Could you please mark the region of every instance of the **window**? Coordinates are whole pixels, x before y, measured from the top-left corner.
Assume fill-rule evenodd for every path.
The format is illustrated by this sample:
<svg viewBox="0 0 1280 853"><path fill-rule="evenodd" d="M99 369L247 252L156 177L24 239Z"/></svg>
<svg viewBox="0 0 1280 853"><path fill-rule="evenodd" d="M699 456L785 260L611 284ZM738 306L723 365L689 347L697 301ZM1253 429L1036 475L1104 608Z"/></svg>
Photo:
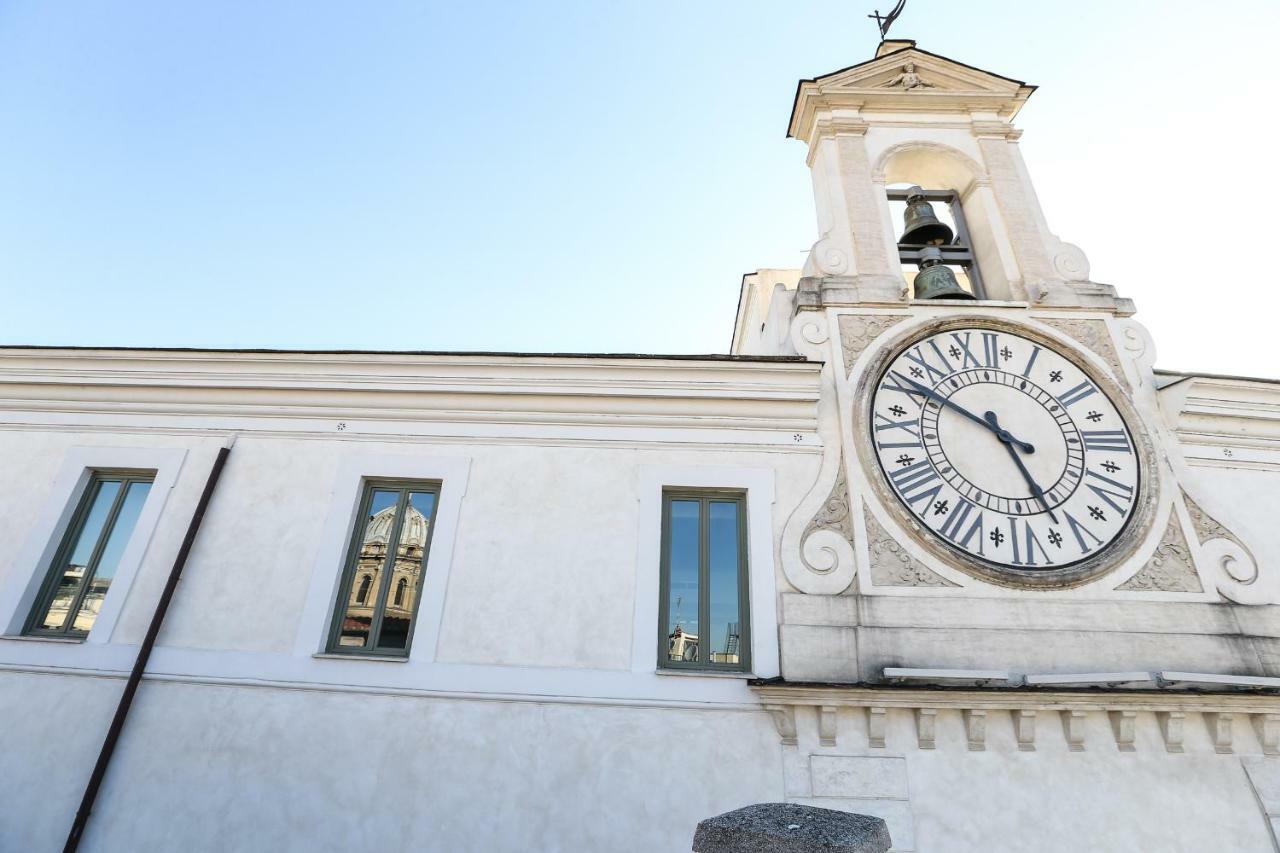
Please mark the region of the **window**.
<svg viewBox="0 0 1280 853"><path fill-rule="evenodd" d="M659 665L664 668L690 668L708 670L747 671L750 666L749 608L746 557L745 497L742 493L668 490L663 493L663 510L659 644Z"/></svg>
<svg viewBox="0 0 1280 853"><path fill-rule="evenodd" d="M92 629L152 485L153 474L96 472L92 476L54 560L26 627L27 634L73 637L84 637Z"/></svg>
<svg viewBox="0 0 1280 853"><path fill-rule="evenodd" d="M937 246L942 255L942 264L951 268L960 287L978 299L986 299L986 294L975 257L959 194L952 190L924 190L922 195L931 205L937 218L951 229L954 235L950 241ZM898 243L900 262L909 287L913 285L926 245L917 243ZM887 192L895 222L903 222L910 190L906 188L890 188Z"/></svg>
<svg viewBox="0 0 1280 853"><path fill-rule="evenodd" d="M389 482L367 483L363 491L357 525L346 561L328 648L330 652L358 654L408 655L426 565L440 484Z"/></svg>

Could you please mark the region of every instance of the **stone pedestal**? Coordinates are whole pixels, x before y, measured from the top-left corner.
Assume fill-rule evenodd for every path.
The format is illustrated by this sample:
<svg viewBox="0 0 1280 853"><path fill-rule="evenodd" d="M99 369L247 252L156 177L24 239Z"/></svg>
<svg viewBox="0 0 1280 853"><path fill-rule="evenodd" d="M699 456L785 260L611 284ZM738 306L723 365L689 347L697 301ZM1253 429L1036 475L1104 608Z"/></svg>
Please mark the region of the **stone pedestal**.
<svg viewBox="0 0 1280 853"><path fill-rule="evenodd" d="M763 803L745 807L704 820L698 824L693 843L693 853L886 853L893 843L884 820L870 816L789 803Z"/></svg>

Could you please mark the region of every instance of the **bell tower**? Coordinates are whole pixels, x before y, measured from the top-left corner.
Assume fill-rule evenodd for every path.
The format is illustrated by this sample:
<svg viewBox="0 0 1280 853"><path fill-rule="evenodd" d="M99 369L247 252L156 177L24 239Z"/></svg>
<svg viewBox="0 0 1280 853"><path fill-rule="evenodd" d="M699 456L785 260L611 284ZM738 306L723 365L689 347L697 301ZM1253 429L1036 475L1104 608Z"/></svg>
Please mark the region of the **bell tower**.
<svg viewBox="0 0 1280 853"><path fill-rule="evenodd" d="M798 83L787 134L805 144L814 193L818 237L799 271L763 270L744 278L733 344L735 354L799 354L824 363L818 418L822 458L816 478L783 527L779 557L787 583L780 620L783 674L786 680L858 683L881 678L885 667L981 668L1012 673L1053 673L1064 664L1050 641L1002 646L1003 628L1065 601L1160 605L1171 613L1192 602L1226 606L1280 604L1280 578L1263 575L1245 542L1216 521L1212 537L1195 521L1206 513L1162 404L1153 342L1113 286L1093 281L1084 252L1052 233L1020 152L1014 119L1036 87L923 50L910 40L885 40L870 60ZM1141 652L1123 638L1121 617L1079 652L1071 667L1122 668L1151 671L1189 657L1196 641L1171 618L1160 645ZM974 626L935 644L921 632L962 600ZM862 621L872 605L910 598L902 623L877 627ZM1226 653L1214 671L1256 671L1255 664Z"/></svg>
<svg viewBox="0 0 1280 853"><path fill-rule="evenodd" d="M925 200L954 232L954 238L939 247L942 265L951 268L965 293L980 301L1103 311L1115 316L1131 315L1135 308L1111 286L1091 281L1088 260L1080 249L1052 233L1017 145L1022 132L1012 123L1035 86L928 52L909 40L885 40L870 60L798 83L787 134L805 144L813 184L818 236L810 251L785 314L834 306L907 305L916 298L915 278L930 251L923 245L900 244L911 187L922 188ZM744 304L756 311L753 326L779 315L768 289L775 283L748 278ZM735 352L764 352L780 335L741 329L735 331Z"/></svg>
<svg viewBox="0 0 1280 853"><path fill-rule="evenodd" d="M812 480L778 484L789 495L778 548L780 676L751 685L778 729L787 799L885 817L898 849L1078 849L1078 819L1041 846L1040 823L1060 809L1062 780L1080 751L1123 777L1138 750L1158 768L1150 788L1192 789L1202 777L1177 761L1193 752L1226 763L1239 752L1248 773L1259 755L1280 755L1280 640L1272 626L1280 599L1277 542L1261 505L1273 498L1279 465L1218 442L1256 443L1276 395L1264 382L1157 372L1153 340L1112 286L1092 281L1084 253L1052 233L1021 155L1015 118L1035 87L922 50L910 41L884 41L869 61L799 82L787 132L807 147L818 233L802 270L760 270L744 278L732 351L747 354L798 354L821 364L816 433L794 438L814 456ZM1011 797L1026 797L1025 824L1015 839L955 839L958 825ZM1109 789L1087 808L1103 814L1120 802L1138 815L1145 792L1120 799ZM1174 849L1138 830L1143 842L1083 843L1089 849ZM1072 786L1072 796L1094 797L1092 776ZM897 786L876 784L891 767L901 776ZM972 804L961 819L953 804L968 795ZM1226 790L1215 782L1199 802Z"/></svg>

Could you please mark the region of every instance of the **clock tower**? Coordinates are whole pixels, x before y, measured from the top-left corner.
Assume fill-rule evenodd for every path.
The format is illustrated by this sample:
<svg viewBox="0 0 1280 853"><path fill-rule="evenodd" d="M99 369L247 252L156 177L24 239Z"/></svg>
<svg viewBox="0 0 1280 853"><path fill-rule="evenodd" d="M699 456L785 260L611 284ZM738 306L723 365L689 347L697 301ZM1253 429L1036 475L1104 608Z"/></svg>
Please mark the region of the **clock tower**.
<svg viewBox="0 0 1280 853"><path fill-rule="evenodd" d="M1035 86L928 52L911 41L887 41L866 61L799 83L787 132L806 146L817 213L817 238L801 271L763 270L745 277L732 346L738 354L799 354L824 363L819 418L822 451L806 493L785 523L779 556L786 583L780 597L781 678L756 685L782 736L790 796L910 820L910 807L820 793L819 765L881 755L896 724L911 732L911 749L935 749L942 720L954 713L969 751L985 751L988 723L1006 719L1018 751L1036 751L1048 731L1076 752L1103 719L1108 723L1107 750L1129 751L1147 717L1168 752L1181 752L1183 720L1203 721L1218 751L1231 750L1234 691L1250 691L1233 719L1252 719L1260 753L1280 752L1280 700L1260 695L1280 687L1280 647L1266 623L1280 600L1280 574L1254 555L1265 550L1256 516L1237 513L1240 495L1274 493L1273 473L1251 475L1226 446L1207 451L1186 436L1184 377L1157 371L1153 340L1115 287L1092 280L1085 253L1052 232L1019 149L1015 118Z"/></svg>

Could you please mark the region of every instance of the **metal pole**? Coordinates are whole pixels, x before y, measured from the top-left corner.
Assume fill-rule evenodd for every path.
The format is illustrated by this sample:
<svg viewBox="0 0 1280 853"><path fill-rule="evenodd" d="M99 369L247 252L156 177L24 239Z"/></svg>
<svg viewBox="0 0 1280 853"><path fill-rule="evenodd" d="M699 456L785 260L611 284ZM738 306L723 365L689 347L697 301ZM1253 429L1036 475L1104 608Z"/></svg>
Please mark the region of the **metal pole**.
<svg viewBox="0 0 1280 853"><path fill-rule="evenodd" d="M64 847L64 853L77 851L100 787L167 611L215 487L234 443L234 435L218 452L181 546L174 563L103 743Z"/></svg>

